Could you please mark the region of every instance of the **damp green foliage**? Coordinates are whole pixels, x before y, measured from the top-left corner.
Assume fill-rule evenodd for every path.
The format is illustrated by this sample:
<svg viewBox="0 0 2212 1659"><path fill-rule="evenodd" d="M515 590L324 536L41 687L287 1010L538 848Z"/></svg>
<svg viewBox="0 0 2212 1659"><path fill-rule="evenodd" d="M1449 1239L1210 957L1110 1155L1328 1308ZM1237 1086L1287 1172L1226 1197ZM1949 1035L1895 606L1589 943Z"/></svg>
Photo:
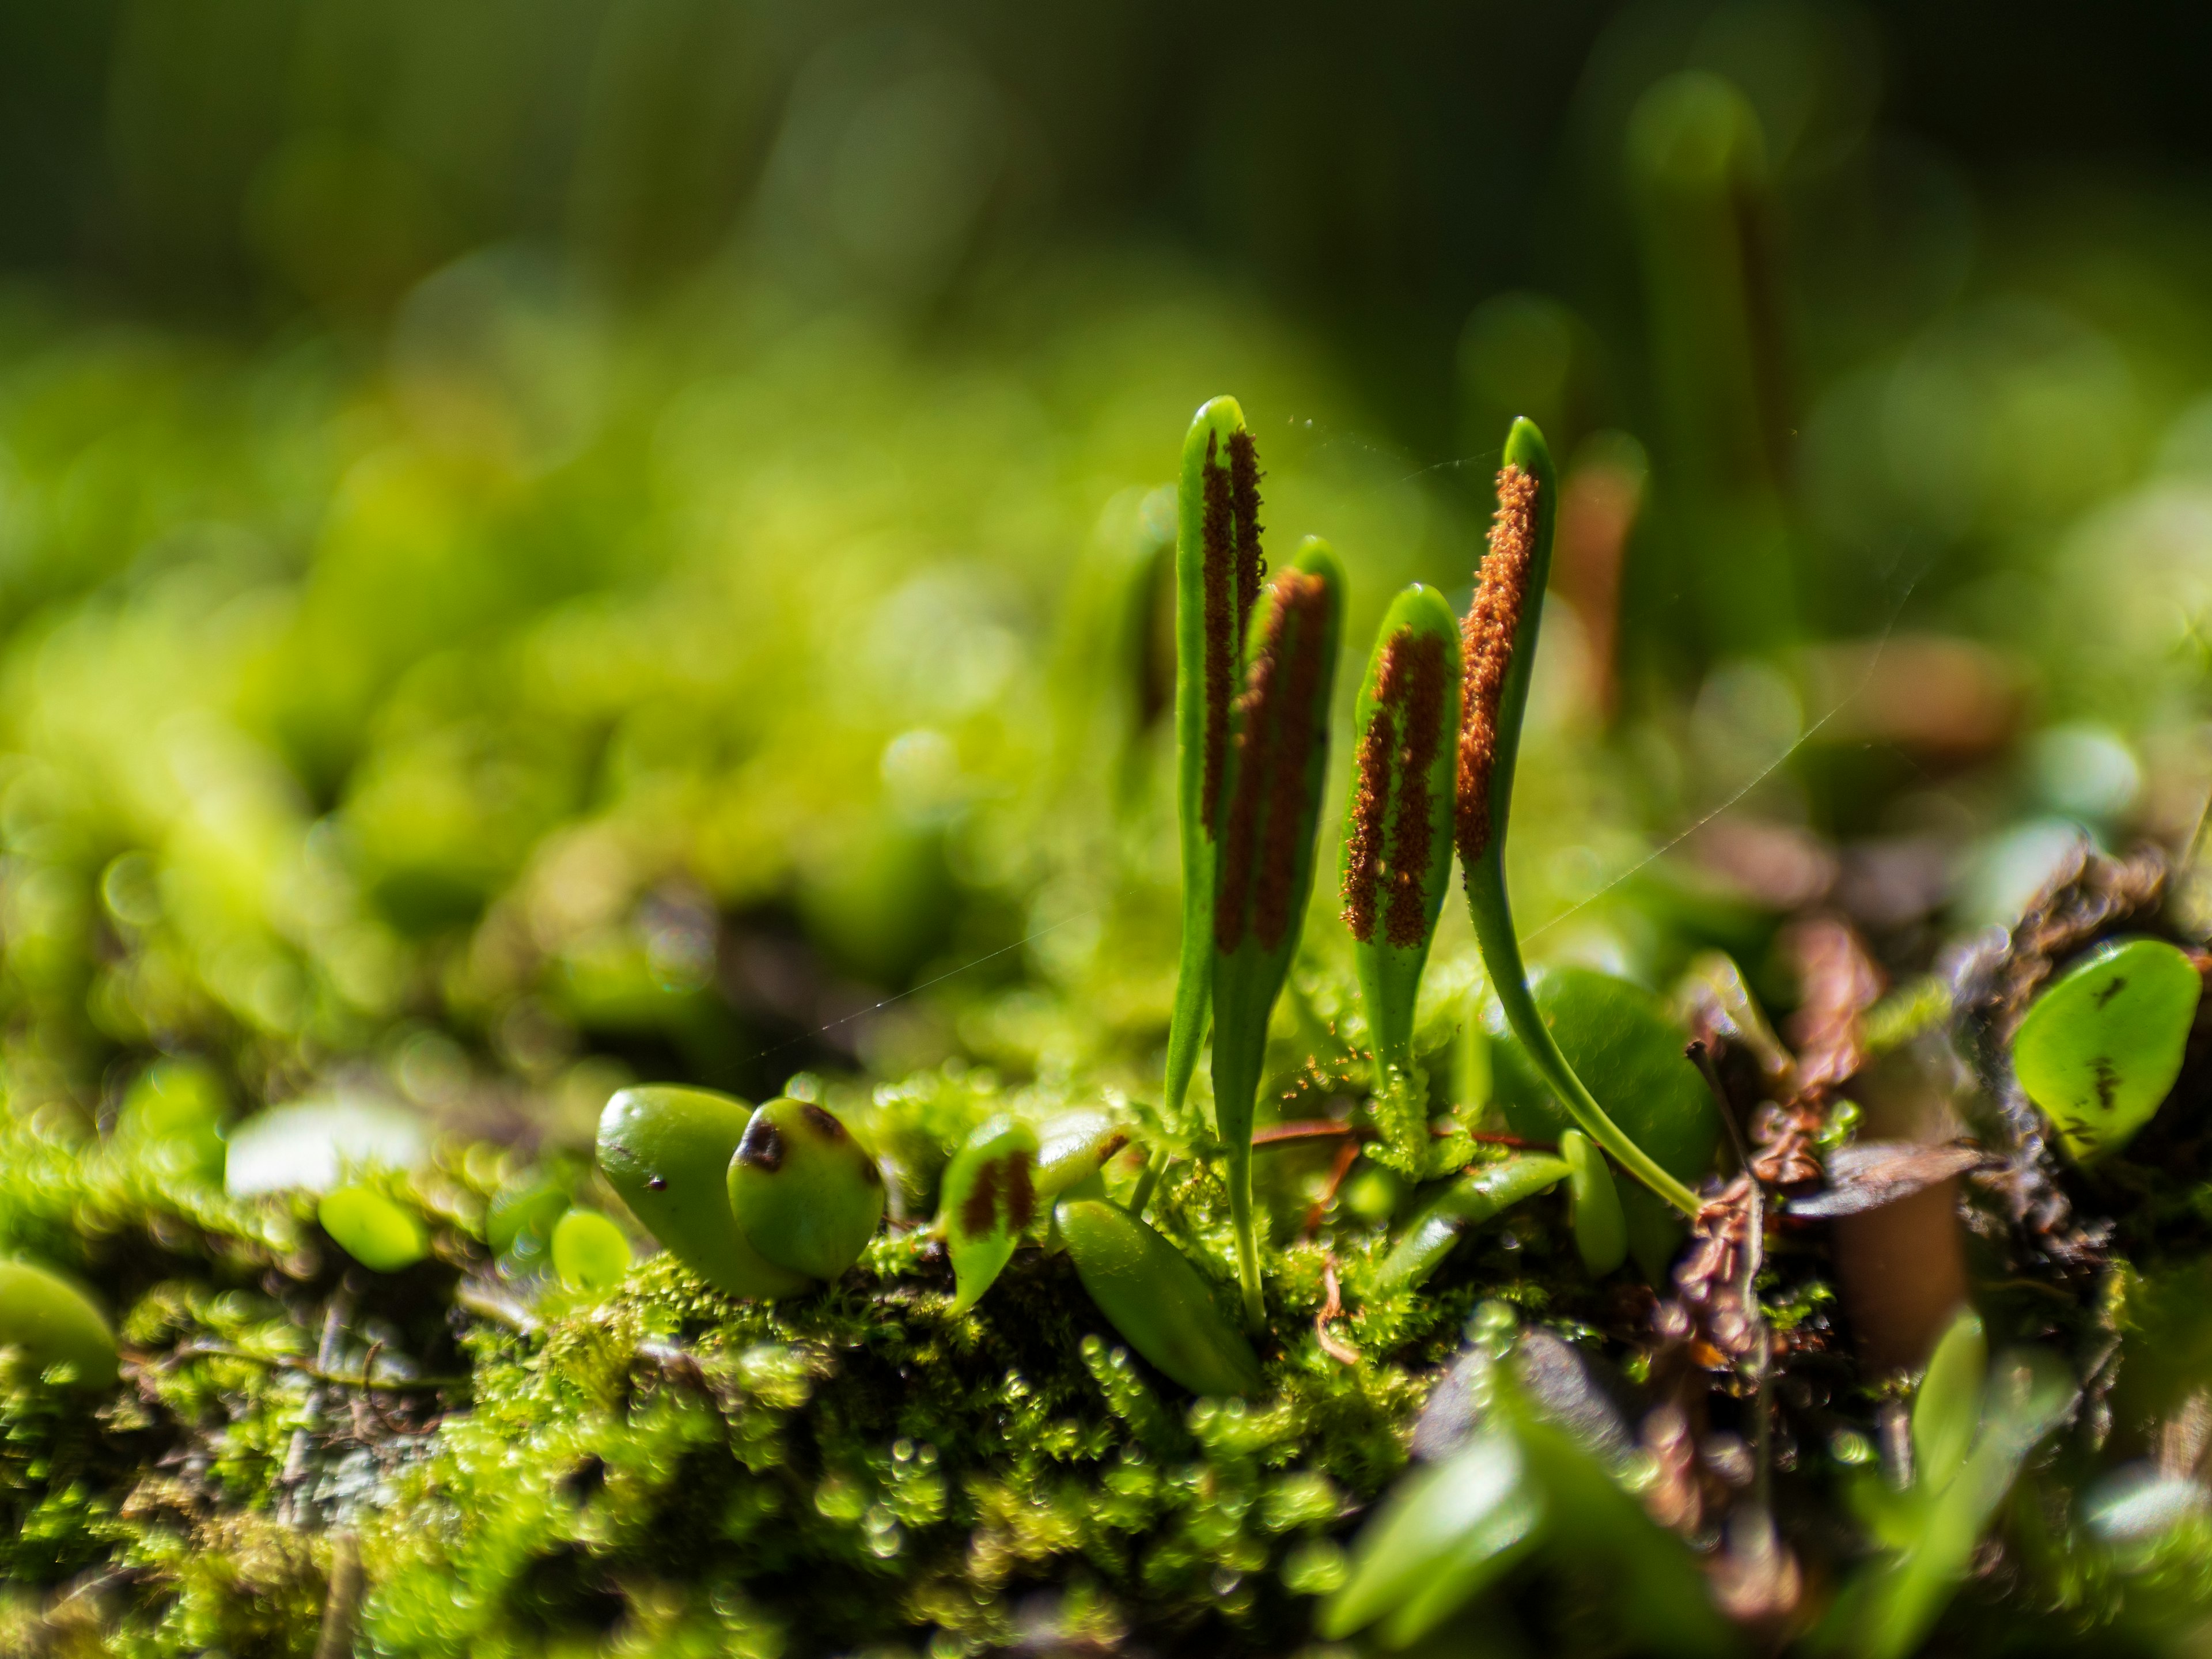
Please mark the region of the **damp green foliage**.
<svg viewBox="0 0 2212 1659"><path fill-rule="evenodd" d="M664 1246L727 1294L743 1297L794 1295L811 1287L804 1273L769 1261L750 1244L737 1224L730 1206L729 1175L735 1152L753 1113L749 1104L732 1097L707 1090L657 1085L621 1091L608 1102L599 1124L598 1158L603 1174L641 1224Z"/></svg>
<svg viewBox="0 0 2212 1659"><path fill-rule="evenodd" d="M341 1188L321 1197L317 1206L317 1218L325 1232L356 1261L377 1273L397 1273L421 1261L428 1252L428 1237L418 1219L371 1186L355 1185Z"/></svg>
<svg viewBox="0 0 2212 1659"><path fill-rule="evenodd" d="M1291 564L1271 582L1252 630L1253 647L1225 774L1224 815L1212 918L1213 1075L1216 1121L1237 1226L1238 1276L1247 1322L1256 1329L1266 1321L1251 1196L1251 1137L1270 1021L1299 944L1313 880L1322 790L1328 768L1329 719L1345 596L1342 568L1327 544L1310 538Z"/></svg>
<svg viewBox="0 0 2212 1659"><path fill-rule="evenodd" d="M1252 1398L1201 1401L1141 1355L1086 1291L1073 1255L1019 1250L983 1302L956 1316L951 1277L924 1234L878 1235L838 1285L794 1301L729 1298L667 1251L587 1297L492 1279L518 1315L483 1317L434 1294L403 1299L313 1243L315 1201L294 1194L228 1200L142 1147L87 1147L0 1122L0 1219L14 1245L43 1237L63 1264L130 1289L116 1310L136 1386L95 1401L13 1366L0 1382L0 1565L40 1643L83 1613L88 1653L310 1652L327 1594L335 1528L356 1531L369 1589L360 1613L362 1650L410 1656L631 1650L805 1656L926 1642L978 1652L1012 1643L1046 1582L1054 1628L1230 1654L1281 1653L1306 1640L1314 1599L1341 1577L1340 1535L1403 1467L1402 1426L1425 1390L1420 1370L1449 1348L1463 1303L1373 1302L1403 1357L1345 1368L1295 1334L1269 1375L1257 1376L1234 1319L1216 1313L1212 1340ZM462 1250L496 1193L530 1184L531 1169L456 1146L411 1180L433 1227ZM1164 1191L1165 1262L1194 1276L1185 1252L1226 1265L1230 1218L1218 1182L1194 1172ZM911 1089L944 1106L915 1120L951 1139L969 1097L915 1079ZM1295 1309L1318 1305L1317 1259L1310 1249L1279 1263ZM310 1383L301 1365L340 1378L439 1378L422 1395ZM72 1611L49 1593L109 1564L131 1569ZM356 1408L410 1431L362 1458ZM175 1444L199 1449L173 1468L147 1468ZM331 1346L325 1316L350 1309Z"/></svg>
<svg viewBox="0 0 2212 1659"><path fill-rule="evenodd" d="M1420 981L1449 882L1461 676L1459 624L1442 594L1417 583L1396 596L1384 617L1353 707L1352 791L1340 842L1342 915L1350 930L1376 1070L1376 1115L1384 1135L1377 1154L1407 1174L1420 1173L1427 1154L1427 1079L1417 1074L1413 1038Z"/></svg>
<svg viewBox="0 0 2212 1659"><path fill-rule="evenodd" d="M1471 918L1504 1021L1573 1122L1653 1193L1686 1215L1697 1212L1698 1200L1681 1178L1615 1121L1578 1076L1532 999L1506 888L1504 860L1518 756L1551 563L1558 511L1558 487L1548 446L1534 422L1520 417L1510 428L1503 450L1501 478L1510 468L1534 483L1527 563L1509 629L1493 644L1504 656L1490 720L1492 755L1487 778L1460 781L1484 792L1484 844L1459 848ZM1457 808L1464 821L1469 805L1462 801ZM1477 665L1464 665L1471 678Z"/></svg>
<svg viewBox="0 0 2212 1659"><path fill-rule="evenodd" d="M943 1182L939 1220L956 1279L955 1312L964 1312L983 1295L1011 1259L1017 1243L1035 1217L1040 1197L1037 1181L1038 1138L1036 1130L1024 1121L1001 1115L976 1128L948 1167Z"/></svg>
<svg viewBox="0 0 2212 1659"><path fill-rule="evenodd" d="M550 1235L550 1253L556 1274L567 1286L592 1293L604 1292L618 1284L631 1265L635 1256L628 1239L613 1220L596 1212L570 1208L555 1225Z"/></svg>
<svg viewBox="0 0 2212 1659"><path fill-rule="evenodd" d="M2052 1122L2071 1158L2084 1163L2121 1150L2154 1114L2178 1078L2202 991L2201 974L2185 953L2162 939L2110 939L2067 968L2030 1005L2012 1042L2012 1063L2021 1086Z"/></svg>
<svg viewBox="0 0 2212 1659"><path fill-rule="evenodd" d="M1585 968L1559 968L1534 976L1528 1004L1547 1042L1591 1091L1614 1103L1618 1127L1677 1186L1696 1182L1711 1165L1723 1131L1709 1087L1683 1052L1688 1036L1656 997L1628 981ZM1550 1139L1577 1121L1556 1091L1556 1083L1503 1010L1493 1005L1489 1013L1493 1044L1493 1105L1508 1127L1525 1137ZM1682 1231L1680 1219L1654 1192L1632 1186L1619 1194L1629 1248L1649 1279L1659 1284Z"/></svg>
<svg viewBox="0 0 2212 1659"><path fill-rule="evenodd" d="M1231 573L1238 568L1233 513L1223 544L1218 501L1231 485L1231 441L1245 432L1244 417L1236 398L1218 396L1200 408L1184 439L1178 479L1175 562L1176 793L1182 890L1182 921L1178 969L1168 1039L1164 1107L1171 1121L1179 1116L1200 1053L1212 993L1212 935L1221 799L1217 769L1215 799L1209 804L1207 775L1230 741L1229 710L1208 680L1221 673L1213 656L1225 656L1231 685L1243 659L1246 618L1235 594L1233 574L1209 573L1209 557L1228 560ZM1228 608L1208 617L1209 575L1216 584L1229 580ZM1209 547L1209 501L1215 502L1213 543Z"/></svg>
<svg viewBox="0 0 2212 1659"><path fill-rule="evenodd" d="M739 1231L759 1255L779 1267L822 1280L834 1280L855 1261L881 1221L886 1203L884 1178L875 1161L834 1112L811 1102L780 1098L765 1103L753 1113L726 1170L728 1200Z"/></svg>

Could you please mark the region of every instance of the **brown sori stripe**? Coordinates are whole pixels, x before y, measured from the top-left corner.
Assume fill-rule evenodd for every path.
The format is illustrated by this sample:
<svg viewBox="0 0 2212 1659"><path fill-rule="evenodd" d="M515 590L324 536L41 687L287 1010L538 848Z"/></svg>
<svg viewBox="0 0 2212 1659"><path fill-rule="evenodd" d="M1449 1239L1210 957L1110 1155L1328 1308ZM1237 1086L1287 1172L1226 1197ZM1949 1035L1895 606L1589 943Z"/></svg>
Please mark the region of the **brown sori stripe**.
<svg viewBox="0 0 2212 1659"><path fill-rule="evenodd" d="M1230 439L1230 462L1236 537L1239 638L1249 629L1251 611L1259 595L1266 571L1261 544L1262 527L1258 518L1261 503L1255 445L1249 431L1239 429Z"/></svg>
<svg viewBox="0 0 2212 1659"><path fill-rule="evenodd" d="M1255 877L1252 931L1264 951L1277 950L1289 930L1295 870L1310 850L1313 828L1309 811L1309 766L1325 714L1316 703L1328 665L1322 659L1327 634L1328 585L1322 577L1292 569L1277 577L1278 616L1290 620L1280 695L1269 722L1277 727L1266 812L1264 851Z"/></svg>
<svg viewBox="0 0 2212 1659"><path fill-rule="evenodd" d="M1355 939L1364 944L1372 938L1377 908L1377 892L1391 762L1397 739L1389 708L1377 705L1358 750L1357 787L1346 846L1341 893L1343 918ZM1382 678L1388 680L1389 659L1387 656Z"/></svg>
<svg viewBox="0 0 2212 1659"><path fill-rule="evenodd" d="M1424 942L1429 924L1424 881L1432 856L1432 797L1428 778L1443 735L1445 682L1444 641L1407 629L1395 636L1385 666L1391 701L1398 706L1405 737L1394 824L1389 846L1385 937L1393 947L1418 946Z"/></svg>
<svg viewBox="0 0 2212 1659"><path fill-rule="evenodd" d="M1287 609L1279 605L1270 621L1267 637L1249 665L1246 688L1238 703L1242 728L1237 735L1238 768L1236 789L1230 801L1220 852L1215 924L1215 945L1224 952L1233 952L1243 941L1255 860L1265 775L1271 759L1273 732L1271 695L1279 674L1278 655Z"/></svg>
<svg viewBox="0 0 2212 1659"><path fill-rule="evenodd" d="M1202 538L1202 577L1205 626L1203 761L1201 799L1204 830L1209 839L1215 836L1226 763L1231 696L1243 625L1232 609L1236 584L1232 573L1235 556L1232 487L1229 471L1217 465L1218 434L1209 434L1206 465Z"/></svg>
<svg viewBox="0 0 2212 1659"><path fill-rule="evenodd" d="M1469 874L1491 842L1490 787L1497 758L1498 705L1525 600L1529 568L1534 552L1538 484L1534 476L1510 464L1497 477L1498 505L1471 609L1463 624L1464 677L1456 782L1456 837L1462 866Z"/></svg>
<svg viewBox="0 0 2212 1659"><path fill-rule="evenodd" d="M979 1237L992 1231L1000 1221L999 1186L1001 1168L997 1159L986 1159L977 1170L975 1179L961 1209L962 1228L969 1237Z"/></svg>

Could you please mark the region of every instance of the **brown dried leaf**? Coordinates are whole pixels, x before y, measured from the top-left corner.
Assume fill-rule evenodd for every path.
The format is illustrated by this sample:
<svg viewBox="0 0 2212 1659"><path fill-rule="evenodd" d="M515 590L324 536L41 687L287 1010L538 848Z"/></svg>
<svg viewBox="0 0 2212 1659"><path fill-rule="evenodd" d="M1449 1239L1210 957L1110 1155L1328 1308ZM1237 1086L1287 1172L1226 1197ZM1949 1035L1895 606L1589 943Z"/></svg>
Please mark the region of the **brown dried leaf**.
<svg viewBox="0 0 2212 1659"><path fill-rule="evenodd" d="M1868 1141L1837 1149L1827 1159L1828 1189L1790 1202L1790 1214L1805 1218L1829 1218L1875 1209L1971 1170L1992 1167L2000 1161L1980 1147L1962 1142L1936 1144L1895 1141Z"/></svg>

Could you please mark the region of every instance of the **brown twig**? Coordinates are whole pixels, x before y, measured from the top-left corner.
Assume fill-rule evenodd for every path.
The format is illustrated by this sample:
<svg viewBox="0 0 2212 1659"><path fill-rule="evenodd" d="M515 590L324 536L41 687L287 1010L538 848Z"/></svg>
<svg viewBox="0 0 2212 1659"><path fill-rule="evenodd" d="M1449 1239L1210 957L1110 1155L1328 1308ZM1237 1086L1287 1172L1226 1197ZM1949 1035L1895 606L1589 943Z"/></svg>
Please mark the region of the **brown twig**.
<svg viewBox="0 0 2212 1659"><path fill-rule="evenodd" d="M1358 1351L1333 1336L1327 1328L1330 1322L1343 1316L1344 1311L1334 1255L1324 1255L1323 1281L1327 1299L1315 1317L1315 1331L1319 1346L1332 1358L1345 1364L1356 1364L1361 1357Z"/></svg>
<svg viewBox="0 0 2212 1659"><path fill-rule="evenodd" d="M1309 1209L1301 1228L1301 1237L1310 1238L1317 1231L1340 1190L1359 1154L1359 1141L1347 1136L1338 1148L1330 1172L1321 1192Z"/></svg>

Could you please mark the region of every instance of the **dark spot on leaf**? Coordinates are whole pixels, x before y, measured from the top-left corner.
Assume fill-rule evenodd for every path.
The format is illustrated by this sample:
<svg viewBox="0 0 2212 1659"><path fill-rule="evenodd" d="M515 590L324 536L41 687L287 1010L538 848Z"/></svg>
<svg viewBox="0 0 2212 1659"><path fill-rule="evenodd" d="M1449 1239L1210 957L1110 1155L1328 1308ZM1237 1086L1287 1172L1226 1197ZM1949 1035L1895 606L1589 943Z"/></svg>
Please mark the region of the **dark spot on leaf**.
<svg viewBox="0 0 2212 1659"><path fill-rule="evenodd" d="M665 1176L657 1174L650 1176L647 1183L649 1190L657 1192L665 1190L668 1183Z"/></svg>
<svg viewBox="0 0 2212 1659"><path fill-rule="evenodd" d="M1007 1221L1010 1232L1019 1233L1029 1226L1035 1213L1035 1197L1029 1158L1018 1152L1008 1154L1005 1175Z"/></svg>
<svg viewBox="0 0 2212 1659"><path fill-rule="evenodd" d="M836 1141L844 1138L848 1133L841 1121L820 1106L811 1103L802 1103L801 1113L813 1129L829 1140Z"/></svg>
<svg viewBox="0 0 2212 1659"><path fill-rule="evenodd" d="M979 1166L973 1186L962 1205L959 1216L962 1231L969 1237L979 1237L993 1231L998 1224L1000 1165L996 1160L986 1160Z"/></svg>
<svg viewBox="0 0 2212 1659"><path fill-rule="evenodd" d="M2128 980L2124 975L2115 978L2095 993L2093 999L2094 1006L2100 1010L2107 1005L2114 996L2125 988Z"/></svg>
<svg viewBox="0 0 2212 1659"><path fill-rule="evenodd" d="M749 1124L737 1149L736 1158L750 1165L771 1173L779 1170L783 1161L784 1149L781 1136L772 1122L762 1115L756 1115Z"/></svg>
<svg viewBox="0 0 2212 1659"><path fill-rule="evenodd" d="M2099 1055L2093 1063L2097 1093L2100 1105L2106 1112L2112 1110L2119 1078L2118 1067L2111 1056Z"/></svg>

